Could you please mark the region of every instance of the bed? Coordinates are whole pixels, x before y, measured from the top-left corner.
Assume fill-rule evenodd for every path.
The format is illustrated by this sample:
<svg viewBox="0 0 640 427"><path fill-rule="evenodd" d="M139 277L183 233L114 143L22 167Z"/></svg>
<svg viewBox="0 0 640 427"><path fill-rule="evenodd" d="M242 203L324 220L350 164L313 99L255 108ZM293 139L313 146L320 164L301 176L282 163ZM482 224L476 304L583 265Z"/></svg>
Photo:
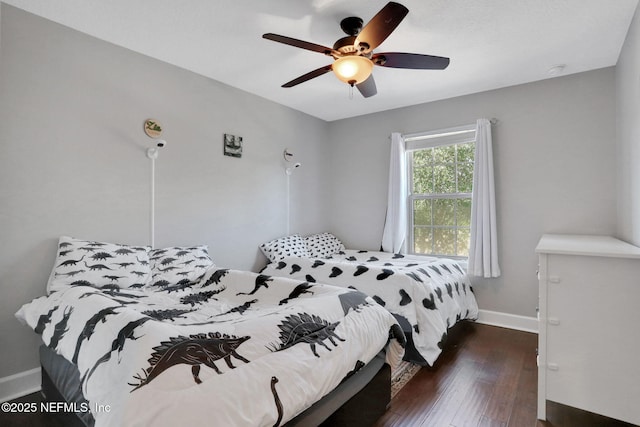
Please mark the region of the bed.
<svg viewBox="0 0 640 427"><path fill-rule="evenodd" d="M153 249L79 240L61 237L58 256L47 287L49 294L24 305L15 315L42 337L43 392L49 397L75 404L73 412L80 424L102 426L145 425L193 425L214 420L217 425L316 425L337 413L337 407L368 405L368 396L356 399L372 383L377 383L377 407L370 410L380 415L388 402L389 366L395 366L402 357L404 337L394 317L359 291L254 273L215 267L206 254L206 247Z"/></svg>
<svg viewBox="0 0 640 427"><path fill-rule="evenodd" d="M404 359L417 364L432 366L441 352L449 329L462 320L476 320L478 315L478 308L468 276L458 262L451 259L420 256L412 256L382 252L346 249L339 239L330 233L321 233L304 237L293 235L270 241L260 246L271 262L260 273L269 275L292 278L310 283L323 283L356 289L370 296L394 315L402 327L408 340Z"/></svg>

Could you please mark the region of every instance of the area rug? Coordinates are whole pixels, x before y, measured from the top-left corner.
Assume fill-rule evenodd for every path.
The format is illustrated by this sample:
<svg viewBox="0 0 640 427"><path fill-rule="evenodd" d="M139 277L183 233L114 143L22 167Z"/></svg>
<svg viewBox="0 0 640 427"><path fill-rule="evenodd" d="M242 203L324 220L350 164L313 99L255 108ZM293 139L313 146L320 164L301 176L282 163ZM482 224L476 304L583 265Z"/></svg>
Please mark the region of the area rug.
<svg viewBox="0 0 640 427"><path fill-rule="evenodd" d="M395 370L391 373L391 398L393 398L408 382L416 373L420 370L421 366L413 363L402 361Z"/></svg>

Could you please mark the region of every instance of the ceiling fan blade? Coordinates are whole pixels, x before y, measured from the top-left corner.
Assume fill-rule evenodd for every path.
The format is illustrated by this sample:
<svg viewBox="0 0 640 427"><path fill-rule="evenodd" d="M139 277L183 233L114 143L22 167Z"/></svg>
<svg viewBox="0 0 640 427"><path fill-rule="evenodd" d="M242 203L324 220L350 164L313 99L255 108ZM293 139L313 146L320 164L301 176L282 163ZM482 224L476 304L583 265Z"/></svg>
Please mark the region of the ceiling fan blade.
<svg viewBox="0 0 640 427"><path fill-rule="evenodd" d="M390 53L380 53L374 54L371 58L374 64L386 67L396 68L417 69L429 69L440 70L445 69L449 65L450 59L445 57L408 53L388 52Z"/></svg>
<svg viewBox="0 0 640 427"><path fill-rule="evenodd" d="M370 75L367 79L356 86L360 93L366 98L373 96L377 94L377 90L375 82L373 75Z"/></svg>
<svg viewBox="0 0 640 427"><path fill-rule="evenodd" d="M287 88L292 87L309 80L322 75L332 70L331 64L326 66L322 67L305 74L301 76L282 85L283 88Z"/></svg>
<svg viewBox="0 0 640 427"><path fill-rule="evenodd" d="M408 9L404 6L395 2L389 2L367 23L357 36L355 43L356 48L364 53L368 53L382 43L396 28L408 13Z"/></svg>
<svg viewBox="0 0 640 427"><path fill-rule="evenodd" d="M271 33L263 34L263 38L277 42L308 50L318 52L330 56L335 52L332 48L304 41L289 37Z"/></svg>

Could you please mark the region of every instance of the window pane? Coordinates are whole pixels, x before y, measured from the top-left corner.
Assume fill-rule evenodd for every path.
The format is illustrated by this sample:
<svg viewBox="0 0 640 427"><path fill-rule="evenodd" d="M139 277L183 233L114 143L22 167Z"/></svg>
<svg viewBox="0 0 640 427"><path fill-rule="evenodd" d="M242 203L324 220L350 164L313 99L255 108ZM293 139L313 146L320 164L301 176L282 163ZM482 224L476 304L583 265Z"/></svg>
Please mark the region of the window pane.
<svg viewBox="0 0 640 427"><path fill-rule="evenodd" d="M458 177L458 192L463 193L472 193L473 175L473 163L457 163L458 171L457 169Z"/></svg>
<svg viewBox="0 0 640 427"><path fill-rule="evenodd" d="M434 162L438 163L455 163L455 154L456 150L455 145L449 145L447 146L433 147Z"/></svg>
<svg viewBox="0 0 640 427"><path fill-rule="evenodd" d="M432 221L431 200L414 200L414 225L431 225Z"/></svg>
<svg viewBox="0 0 640 427"><path fill-rule="evenodd" d="M474 157L474 143L468 143L464 144L457 144L457 162L468 162L473 163Z"/></svg>
<svg viewBox="0 0 640 427"><path fill-rule="evenodd" d="M455 163L450 165L436 165L433 170L434 170L434 194L446 194L455 193L456 182L455 179Z"/></svg>
<svg viewBox="0 0 640 427"><path fill-rule="evenodd" d="M433 163L433 155L432 153L433 149L430 148L426 149L418 150L413 152L413 157L414 165L424 166Z"/></svg>
<svg viewBox="0 0 640 427"><path fill-rule="evenodd" d="M455 226L455 212L454 208L455 204L455 199L433 199L433 225L450 226Z"/></svg>
<svg viewBox="0 0 640 427"><path fill-rule="evenodd" d="M465 199L457 199L457 227L470 227L471 219L471 201L470 197Z"/></svg>
<svg viewBox="0 0 640 427"><path fill-rule="evenodd" d="M458 251L457 255L462 256L469 257L470 237L470 230L465 228L461 228L463 229L458 229Z"/></svg>
<svg viewBox="0 0 640 427"><path fill-rule="evenodd" d="M432 228L428 227L414 227L414 253L427 254L432 254Z"/></svg>
<svg viewBox="0 0 640 427"><path fill-rule="evenodd" d="M434 249L435 254L448 255L455 255L455 242L456 234L455 229L445 228L442 229L436 228L433 233Z"/></svg>
<svg viewBox="0 0 640 427"><path fill-rule="evenodd" d="M413 182L414 186L413 191L414 194L429 194L433 192L433 170L432 166L417 168L414 165L413 172Z"/></svg>
<svg viewBox="0 0 640 427"><path fill-rule="evenodd" d="M470 235L471 199L465 195L472 193L475 143L469 143L441 146L413 151L410 156L412 171L412 194L423 194L431 197L424 199L414 199L412 203L413 223L411 227L413 231L413 253L449 256L468 256Z"/></svg>

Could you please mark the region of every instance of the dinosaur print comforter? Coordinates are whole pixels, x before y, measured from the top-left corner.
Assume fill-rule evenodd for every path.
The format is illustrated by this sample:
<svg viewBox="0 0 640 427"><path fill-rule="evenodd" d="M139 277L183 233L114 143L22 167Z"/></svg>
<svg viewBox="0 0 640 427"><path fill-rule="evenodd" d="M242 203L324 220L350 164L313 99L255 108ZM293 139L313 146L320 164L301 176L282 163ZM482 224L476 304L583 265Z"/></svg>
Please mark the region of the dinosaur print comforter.
<svg viewBox="0 0 640 427"><path fill-rule="evenodd" d="M262 270L263 274L299 279L312 283L325 283L338 286L354 288L370 296L396 316L405 330L411 329L413 343L418 353L424 360L411 360L418 363L433 365L442 350L442 343L446 336L448 328L463 319L476 319L478 315L478 307L468 278L464 271L456 261L451 259L405 255L359 250L345 250L325 258L286 257L280 261L269 264Z"/></svg>
<svg viewBox="0 0 640 427"><path fill-rule="evenodd" d="M283 424L324 396L349 375L371 360L382 349L387 347L387 360L393 368L402 357L404 337L395 319L369 297L356 291L241 271L211 268L196 282L123 290L73 286L36 299L22 307L15 315L40 334L44 343L78 367L85 396L98 426L152 425L157 426L193 425L248 426L271 426Z"/></svg>

